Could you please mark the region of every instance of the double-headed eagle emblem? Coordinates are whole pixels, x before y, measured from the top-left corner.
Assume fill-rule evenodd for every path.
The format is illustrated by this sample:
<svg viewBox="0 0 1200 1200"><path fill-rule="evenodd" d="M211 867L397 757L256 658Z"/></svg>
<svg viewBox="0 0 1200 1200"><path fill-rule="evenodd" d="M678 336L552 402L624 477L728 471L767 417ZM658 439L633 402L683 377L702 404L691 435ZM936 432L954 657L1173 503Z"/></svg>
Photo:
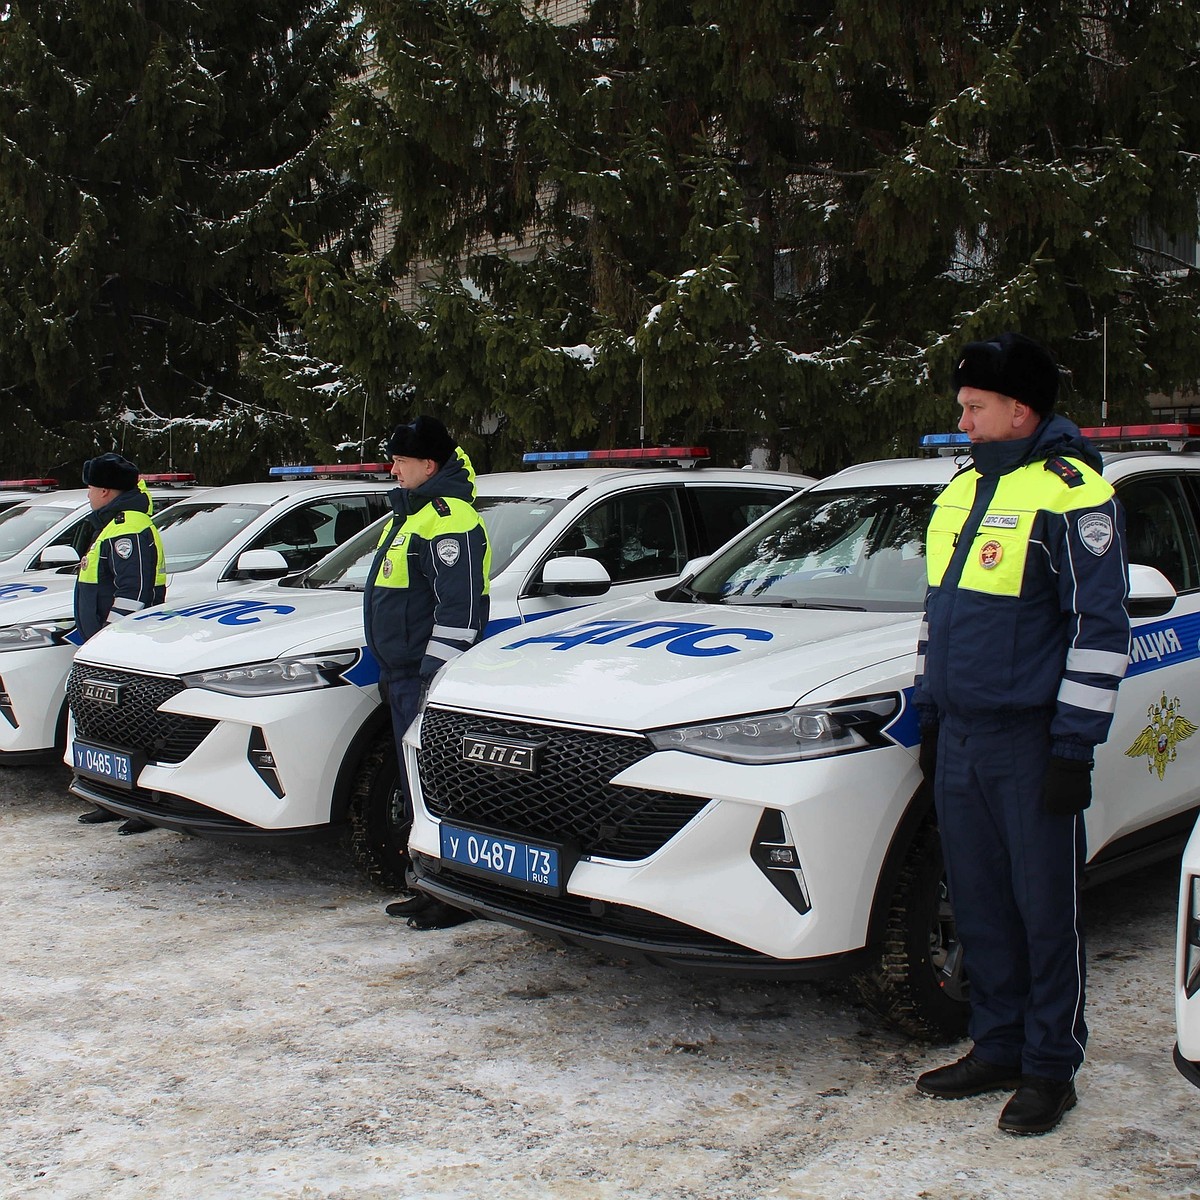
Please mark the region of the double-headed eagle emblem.
<svg viewBox="0 0 1200 1200"><path fill-rule="evenodd" d="M1197 733L1197 726L1179 714L1180 700L1178 696L1169 701L1164 693L1159 702L1150 706L1147 711L1150 723L1124 753L1131 758L1146 756L1148 760L1147 769L1156 772L1160 781L1164 777L1166 766L1177 758L1177 744Z"/></svg>

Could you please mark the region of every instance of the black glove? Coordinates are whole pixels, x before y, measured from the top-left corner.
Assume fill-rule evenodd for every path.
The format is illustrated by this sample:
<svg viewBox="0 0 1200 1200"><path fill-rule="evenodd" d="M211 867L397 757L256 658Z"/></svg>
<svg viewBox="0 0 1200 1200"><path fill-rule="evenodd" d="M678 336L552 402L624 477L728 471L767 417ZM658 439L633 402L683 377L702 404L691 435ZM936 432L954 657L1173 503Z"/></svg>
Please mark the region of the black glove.
<svg viewBox="0 0 1200 1200"><path fill-rule="evenodd" d="M936 771L938 739L938 726L935 725L922 730L919 754L919 766L925 779L932 784Z"/></svg>
<svg viewBox="0 0 1200 1200"><path fill-rule="evenodd" d="M1075 815L1085 810L1091 804L1092 792L1091 774L1093 765L1092 761L1068 759L1052 755L1049 760L1043 787L1043 802L1048 812L1061 815Z"/></svg>

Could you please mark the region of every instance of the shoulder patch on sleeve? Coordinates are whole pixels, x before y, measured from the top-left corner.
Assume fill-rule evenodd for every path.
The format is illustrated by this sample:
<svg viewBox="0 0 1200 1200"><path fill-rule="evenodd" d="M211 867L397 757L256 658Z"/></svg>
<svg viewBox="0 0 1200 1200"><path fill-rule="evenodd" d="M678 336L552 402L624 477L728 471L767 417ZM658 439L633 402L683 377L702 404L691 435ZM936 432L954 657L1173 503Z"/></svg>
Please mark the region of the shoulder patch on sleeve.
<svg viewBox="0 0 1200 1200"><path fill-rule="evenodd" d="M451 508L447 500L442 497L435 497L432 501L432 505L439 516L445 517L451 515Z"/></svg>
<svg viewBox="0 0 1200 1200"><path fill-rule="evenodd" d="M1045 469L1055 474L1065 482L1069 488L1081 485L1084 481L1083 474L1072 464L1063 458L1055 457L1047 460L1045 464Z"/></svg>

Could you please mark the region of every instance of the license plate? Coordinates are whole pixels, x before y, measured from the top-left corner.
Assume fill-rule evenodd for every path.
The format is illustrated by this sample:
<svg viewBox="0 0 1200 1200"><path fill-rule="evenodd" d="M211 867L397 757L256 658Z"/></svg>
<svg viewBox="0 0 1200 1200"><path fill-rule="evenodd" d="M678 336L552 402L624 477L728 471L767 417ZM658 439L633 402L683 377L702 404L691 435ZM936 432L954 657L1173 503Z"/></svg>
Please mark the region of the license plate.
<svg viewBox="0 0 1200 1200"><path fill-rule="evenodd" d="M477 875L524 890L561 895L563 863L561 847L464 829L443 822L440 827L440 849L443 862L464 873Z"/></svg>
<svg viewBox="0 0 1200 1200"><path fill-rule="evenodd" d="M123 752L75 741L72 746L73 768L78 774L112 783L118 786L131 789L135 782L135 768L132 756Z"/></svg>

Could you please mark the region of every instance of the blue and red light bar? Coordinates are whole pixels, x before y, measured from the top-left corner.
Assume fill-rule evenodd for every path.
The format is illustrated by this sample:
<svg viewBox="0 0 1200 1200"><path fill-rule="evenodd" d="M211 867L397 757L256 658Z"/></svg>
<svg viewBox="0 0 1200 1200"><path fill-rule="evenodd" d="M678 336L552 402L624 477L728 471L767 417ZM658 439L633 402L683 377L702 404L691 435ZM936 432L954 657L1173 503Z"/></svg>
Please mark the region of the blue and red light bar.
<svg viewBox="0 0 1200 1200"><path fill-rule="evenodd" d="M0 490L26 490L43 491L52 490L58 487L58 481L54 479L45 479L5 480L0 480Z"/></svg>
<svg viewBox="0 0 1200 1200"><path fill-rule="evenodd" d="M710 457L708 449L703 447L645 447L647 448L565 451L530 452L523 455L523 463L536 465L597 464L629 462L672 461L687 461L692 462Z"/></svg>
<svg viewBox="0 0 1200 1200"><path fill-rule="evenodd" d="M1099 426L1082 428L1080 432L1093 443L1182 443L1192 441L1200 442L1200 425L1183 423L1150 423L1152 424ZM967 434L960 432L923 435L919 444L924 448L944 450L969 447L970 440Z"/></svg>
<svg viewBox="0 0 1200 1200"><path fill-rule="evenodd" d="M269 469L269 474L276 478L325 478L339 476L373 476L390 474L392 464L384 463L372 464L341 464L274 466Z"/></svg>
<svg viewBox="0 0 1200 1200"><path fill-rule="evenodd" d="M195 475L187 473L161 473L157 474L140 474L141 481L149 485L154 484L169 485L174 484L195 483Z"/></svg>

